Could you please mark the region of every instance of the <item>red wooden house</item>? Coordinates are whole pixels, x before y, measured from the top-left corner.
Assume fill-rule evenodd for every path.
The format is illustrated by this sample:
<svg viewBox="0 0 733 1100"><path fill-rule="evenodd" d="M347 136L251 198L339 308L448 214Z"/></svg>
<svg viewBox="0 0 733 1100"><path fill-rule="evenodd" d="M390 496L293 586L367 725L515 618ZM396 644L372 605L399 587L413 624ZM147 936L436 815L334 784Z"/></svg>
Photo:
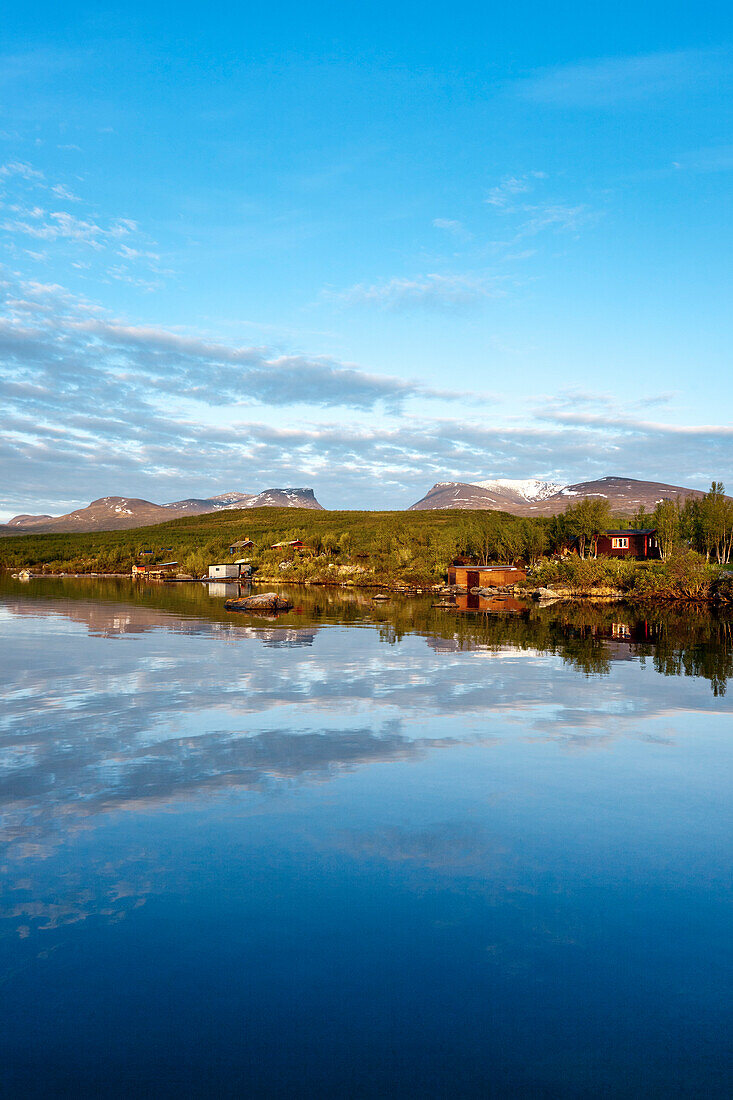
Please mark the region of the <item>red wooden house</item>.
<svg viewBox="0 0 733 1100"><path fill-rule="evenodd" d="M597 550L598 555L619 558L632 558L638 560L659 559L661 555L655 529L643 529L639 530L610 530L598 537Z"/></svg>

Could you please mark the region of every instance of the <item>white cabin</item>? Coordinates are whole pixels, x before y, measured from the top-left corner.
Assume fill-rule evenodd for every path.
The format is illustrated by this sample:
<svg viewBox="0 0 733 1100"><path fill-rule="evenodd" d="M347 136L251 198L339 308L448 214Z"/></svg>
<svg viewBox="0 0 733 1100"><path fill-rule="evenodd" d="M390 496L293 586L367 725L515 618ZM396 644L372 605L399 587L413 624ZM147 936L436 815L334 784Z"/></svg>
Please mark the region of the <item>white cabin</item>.
<svg viewBox="0 0 733 1100"><path fill-rule="evenodd" d="M208 579L215 580L238 579L240 575L240 567L239 563L228 563L224 564L215 564L209 565L208 572Z"/></svg>

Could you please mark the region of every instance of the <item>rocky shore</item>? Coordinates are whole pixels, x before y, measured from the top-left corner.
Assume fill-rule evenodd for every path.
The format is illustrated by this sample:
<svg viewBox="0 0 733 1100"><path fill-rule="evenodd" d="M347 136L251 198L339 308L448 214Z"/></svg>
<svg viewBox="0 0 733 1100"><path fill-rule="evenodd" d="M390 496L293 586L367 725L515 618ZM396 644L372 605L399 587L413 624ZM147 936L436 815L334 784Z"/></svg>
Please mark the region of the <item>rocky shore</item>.
<svg viewBox="0 0 733 1100"><path fill-rule="evenodd" d="M677 591L643 592L602 583L586 585L565 583L554 581L531 583L531 577L526 583L501 586L467 588L458 585L434 584L408 584L403 581L370 578L342 580L318 578L300 580L256 574L251 580L258 586L263 584L364 590L390 593L407 597L428 596L439 597L440 603L434 606L453 607L458 596L478 596L484 599L510 598L545 603L561 601L604 602L624 601L635 603L704 603L728 605L733 601L733 571L717 588L699 586L697 591L686 590L682 585ZM110 572L56 572L25 569L10 575L19 580L71 578L130 579L130 573ZM205 584L209 577L193 577L189 574L165 577L138 576L138 581L167 584L185 580Z"/></svg>

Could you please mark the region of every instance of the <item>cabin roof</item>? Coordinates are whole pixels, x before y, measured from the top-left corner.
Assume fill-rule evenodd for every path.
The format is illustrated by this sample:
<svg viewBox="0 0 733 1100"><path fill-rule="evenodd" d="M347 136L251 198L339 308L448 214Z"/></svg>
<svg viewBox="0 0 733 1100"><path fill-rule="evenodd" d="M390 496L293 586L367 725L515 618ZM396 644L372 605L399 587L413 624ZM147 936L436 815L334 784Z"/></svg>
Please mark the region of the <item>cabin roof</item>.
<svg viewBox="0 0 733 1100"><path fill-rule="evenodd" d="M454 562L448 567L454 569L464 569L472 571L480 570L481 571L507 571L520 569L522 568L512 564L503 564L481 565L473 563L458 563Z"/></svg>

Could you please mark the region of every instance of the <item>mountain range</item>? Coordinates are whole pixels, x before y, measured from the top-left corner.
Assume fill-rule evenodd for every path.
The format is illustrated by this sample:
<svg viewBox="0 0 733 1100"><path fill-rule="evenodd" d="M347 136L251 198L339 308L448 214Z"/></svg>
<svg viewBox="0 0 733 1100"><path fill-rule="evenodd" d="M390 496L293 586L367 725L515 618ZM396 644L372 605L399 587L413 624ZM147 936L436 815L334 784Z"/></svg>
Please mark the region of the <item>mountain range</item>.
<svg viewBox="0 0 733 1100"><path fill-rule="evenodd" d="M438 482L410 510L445 509L498 510L518 516L549 516L562 511L572 502L590 497L607 498L613 512L631 515L643 506L650 513L661 500L699 499L702 491L669 484L609 476L596 480L570 484L534 479L494 479L474 483L456 482ZM271 488L258 493L230 492L207 498L189 498L161 505L143 499L114 496L100 498L84 508L59 516L20 514L0 527L0 535L54 532L80 532L127 529L167 522L176 518L229 510L265 507L287 507L323 510L311 488Z"/></svg>
<svg viewBox="0 0 733 1100"><path fill-rule="evenodd" d="M410 507L415 510L448 509L500 510L518 516L533 516L552 515L562 511L572 502L588 497L607 498L613 512L631 514L637 512L642 506L651 512L659 501L703 497L702 491L669 484L609 476L596 480L570 484L565 484L534 479L523 480L499 479L474 483L452 482L440 482L435 484L424 497Z"/></svg>
<svg viewBox="0 0 733 1100"><path fill-rule="evenodd" d="M282 507L322 509L311 488L271 488L258 493L229 492L208 498L191 498L160 505L143 499L114 496L97 499L86 507L60 516L22 514L14 517L0 528L0 534L8 535L12 534L78 532L127 529L167 522L172 519L227 510L264 507Z"/></svg>

